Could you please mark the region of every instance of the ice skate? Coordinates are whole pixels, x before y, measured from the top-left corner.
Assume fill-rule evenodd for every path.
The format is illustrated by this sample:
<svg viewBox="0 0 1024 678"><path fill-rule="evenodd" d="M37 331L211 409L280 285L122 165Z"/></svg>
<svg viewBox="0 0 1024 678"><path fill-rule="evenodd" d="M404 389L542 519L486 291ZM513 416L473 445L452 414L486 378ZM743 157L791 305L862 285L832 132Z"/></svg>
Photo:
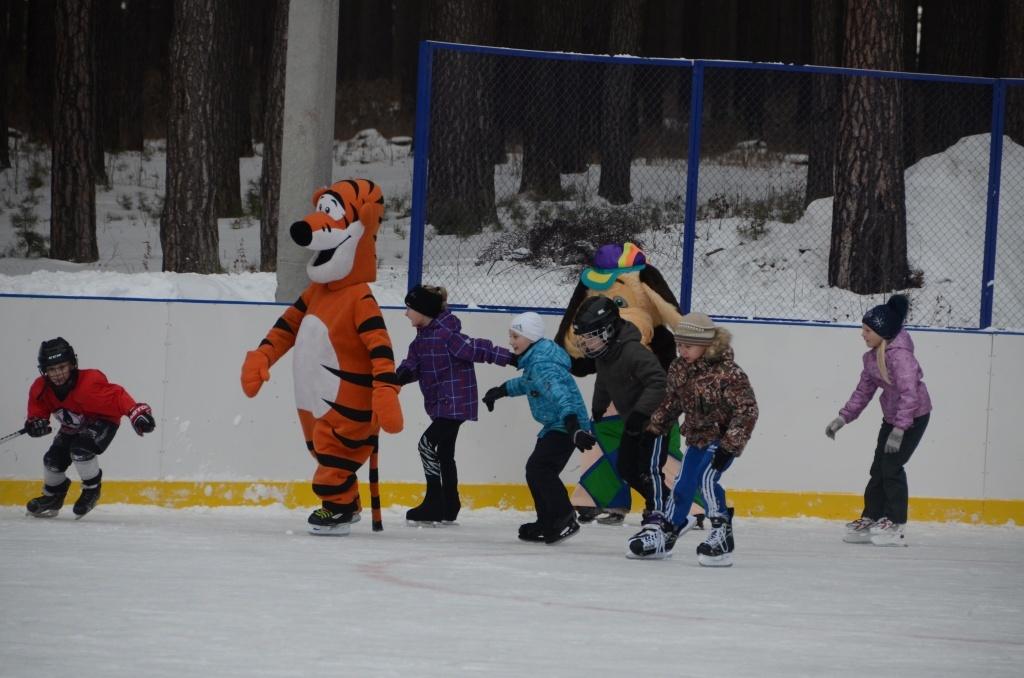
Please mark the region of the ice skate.
<svg viewBox="0 0 1024 678"><path fill-rule="evenodd" d="M846 533L842 541L849 543L871 543L871 530L873 525L875 525L875 521L867 517L863 517L846 524Z"/></svg>
<svg viewBox="0 0 1024 678"><path fill-rule="evenodd" d="M311 513L308 519L308 530L310 534L321 536L344 536L350 533L352 523L357 522L359 513L337 512L322 507Z"/></svg>
<svg viewBox="0 0 1024 678"><path fill-rule="evenodd" d="M577 514L577 521L581 524L588 524L594 521L601 514L601 510L595 507L575 507Z"/></svg>
<svg viewBox="0 0 1024 678"><path fill-rule="evenodd" d="M51 488L44 486L44 494L28 501L26 506L27 514L39 518L51 518L56 516L62 507L70 484L70 480L66 479L59 485Z"/></svg>
<svg viewBox="0 0 1024 678"><path fill-rule="evenodd" d="M566 518L556 524L551 534L545 533L543 539L546 544L551 545L561 542L577 534L580 530L580 526L575 517L575 512L571 512Z"/></svg>
<svg viewBox="0 0 1024 678"><path fill-rule="evenodd" d="M625 511L617 509L612 509L606 511L597 517L596 520L597 524L616 526L623 524L626 515Z"/></svg>
<svg viewBox="0 0 1024 678"><path fill-rule="evenodd" d="M93 509L99 500L101 493L101 488L102 470L99 475L89 481L82 481L82 492L72 508L77 520L81 519Z"/></svg>
<svg viewBox="0 0 1024 678"><path fill-rule="evenodd" d="M732 566L732 549L729 542L729 521L727 517L715 516L710 518L712 529L706 540L697 546L698 564L707 567L727 567Z"/></svg>
<svg viewBox="0 0 1024 678"><path fill-rule="evenodd" d="M654 560L668 558L671 554L671 549L675 542L677 535L670 522L661 513L651 512L646 518L640 531L632 536L627 540L626 557L632 559L650 559ZM691 524L688 518L686 525Z"/></svg>
<svg viewBox="0 0 1024 678"><path fill-rule="evenodd" d="M665 533L665 547L666 551L671 551L679 537L693 529L703 529L705 514L695 514L687 516L684 524L677 528L673 527L670 529L662 529Z"/></svg>
<svg viewBox="0 0 1024 678"><path fill-rule="evenodd" d="M518 539L529 542L543 542L545 541L542 529L539 522L533 522L520 525L518 533Z"/></svg>
<svg viewBox="0 0 1024 678"><path fill-rule="evenodd" d="M870 528L870 543L877 546L884 546L903 547L907 546L905 535L905 524L900 524L894 523L887 518L882 518Z"/></svg>

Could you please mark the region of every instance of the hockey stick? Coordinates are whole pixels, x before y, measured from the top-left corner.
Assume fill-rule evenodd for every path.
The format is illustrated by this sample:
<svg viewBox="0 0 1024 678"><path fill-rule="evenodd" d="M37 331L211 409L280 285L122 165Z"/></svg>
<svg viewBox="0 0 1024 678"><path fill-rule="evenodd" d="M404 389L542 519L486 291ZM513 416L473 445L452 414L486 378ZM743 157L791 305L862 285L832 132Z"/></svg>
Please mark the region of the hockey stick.
<svg viewBox="0 0 1024 678"><path fill-rule="evenodd" d="M0 444L6 443L8 441L16 438L26 433L27 429L23 428L6 436L0 437Z"/></svg>

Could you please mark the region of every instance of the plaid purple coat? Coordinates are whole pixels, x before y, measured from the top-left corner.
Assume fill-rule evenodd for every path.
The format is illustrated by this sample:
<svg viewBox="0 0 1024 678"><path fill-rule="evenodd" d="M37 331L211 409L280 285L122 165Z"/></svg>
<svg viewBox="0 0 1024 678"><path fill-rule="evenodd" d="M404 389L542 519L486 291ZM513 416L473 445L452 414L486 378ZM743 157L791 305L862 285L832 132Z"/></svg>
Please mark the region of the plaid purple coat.
<svg viewBox="0 0 1024 678"><path fill-rule="evenodd" d="M461 321L445 309L425 327L418 328L416 337L410 344L407 356L398 367L400 377L419 382L427 414L433 419L476 420L478 413L478 391L473 362L484 362L506 366L513 356L509 350L494 345L488 340L471 338L461 333Z"/></svg>

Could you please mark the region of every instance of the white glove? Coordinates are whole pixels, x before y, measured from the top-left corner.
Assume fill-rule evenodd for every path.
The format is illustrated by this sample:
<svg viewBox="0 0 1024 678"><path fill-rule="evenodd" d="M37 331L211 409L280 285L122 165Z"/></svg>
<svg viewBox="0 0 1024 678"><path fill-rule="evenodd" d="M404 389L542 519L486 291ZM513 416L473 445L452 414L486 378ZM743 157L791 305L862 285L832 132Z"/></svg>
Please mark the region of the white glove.
<svg viewBox="0 0 1024 678"><path fill-rule="evenodd" d="M825 430L826 436L834 441L836 432L843 427L847 423L840 417L836 417L833 421L829 423Z"/></svg>
<svg viewBox="0 0 1024 678"><path fill-rule="evenodd" d="M885 453L892 454L897 453L900 449L904 434L904 430L894 427L891 431L885 443Z"/></svg>

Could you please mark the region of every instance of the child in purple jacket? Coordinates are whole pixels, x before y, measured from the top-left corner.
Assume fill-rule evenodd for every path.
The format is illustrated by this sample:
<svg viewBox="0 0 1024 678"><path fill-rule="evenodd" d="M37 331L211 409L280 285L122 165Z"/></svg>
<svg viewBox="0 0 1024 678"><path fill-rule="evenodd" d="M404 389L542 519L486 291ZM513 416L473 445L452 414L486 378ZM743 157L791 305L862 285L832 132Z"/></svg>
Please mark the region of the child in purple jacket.
<svg viewBox="0 0 1024 678"><path fill-rule="evenodd" d="M875 306L863 318L862 336L869 349L863 356L863 367L858 385L838 416L826 428L826 435L833 439L840 428L856 419L868 404L879 387L883 390L880 400L883 417L864 498L862 517L848 524L844 541L851 543L871 543L881 546L905 546L905 526L908 508L908 486L904 467L920 442L928 424L932 407L928 390L923 380L923 372L914 355L914 344L903 326L909 307L909 301L904 295L894 295L883 305Z"/></svg>
<svg viewBox="0 0 1024 678"><path fill-rule="evenodd" d="M512 352L487 340L470 338L461 333L461 321L447 310L447 291L442 287L416 286L405 296L406 314L416 331L416 337L410 344L407 356L396 370L401 385L419 381L425 408L432 421L421 437L418 446L426 481L426 493L422 503L406 513L409 524L424 525L451 524L456 520L461 506L458 490L457 468L454 457L456 437L463 422L478 419L478 390L473 362L485 362L504 366L514 362Z"/></svg>

